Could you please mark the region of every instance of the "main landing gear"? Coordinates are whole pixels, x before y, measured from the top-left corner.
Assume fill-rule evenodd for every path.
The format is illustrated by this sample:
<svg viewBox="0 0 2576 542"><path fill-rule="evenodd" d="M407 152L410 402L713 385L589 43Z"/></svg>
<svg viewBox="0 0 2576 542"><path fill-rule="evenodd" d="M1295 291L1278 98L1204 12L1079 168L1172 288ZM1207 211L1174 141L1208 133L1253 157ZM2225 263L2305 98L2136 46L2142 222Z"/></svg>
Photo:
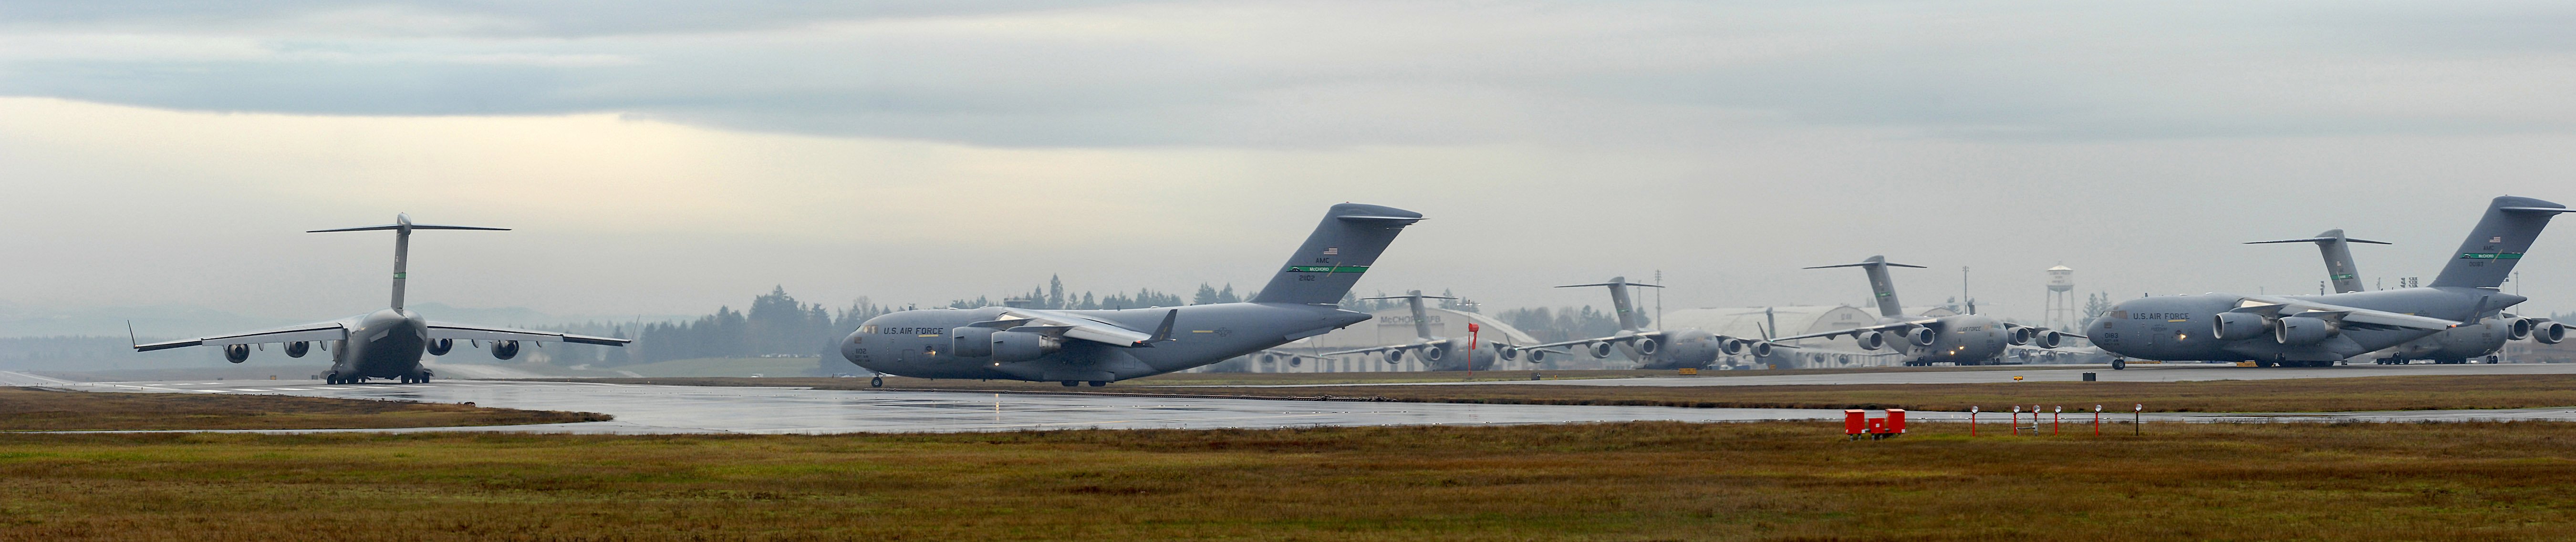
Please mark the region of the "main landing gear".
<svg viewBox="0 0 2576 542"><path fill-rule="evenodd" d="M1075 387L1081 385L1083 381L1066 380L1060 382L1062 386L1069 387ZM1102 387L1107 385L1109 381L1088 381L1088 385L1095 387Z"/></svg>
<svg viewBox="0 0 2576 542"><path fill-rule="evenodd" d="M878 377L872 377L870 383L870 387L878 387L880 388L884 386L884 379L879 375Z"/></svg>

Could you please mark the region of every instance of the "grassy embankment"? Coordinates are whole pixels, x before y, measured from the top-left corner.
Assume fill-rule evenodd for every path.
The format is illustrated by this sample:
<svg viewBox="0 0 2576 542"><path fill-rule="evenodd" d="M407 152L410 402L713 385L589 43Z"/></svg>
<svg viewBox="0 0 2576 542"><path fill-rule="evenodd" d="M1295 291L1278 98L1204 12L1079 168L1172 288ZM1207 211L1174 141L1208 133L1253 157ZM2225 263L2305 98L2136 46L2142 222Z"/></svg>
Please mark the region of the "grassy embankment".
<svg viewBox="0 0 2576 542"><path fill-rule="evenodd" d="M1885 441L1845 442L1834 424L1786 423L1357 428L1191 431L1150 430L870 436L266 435L226 434L0 435L0 540L872 540L1713 540L2540 540L2576 538L2576 424L2526 423L2413 424L2149 424L2147 436L1964 437L1957 425L1919 424L1917 434Z"/></svg>
<svg viewBox="0 0 2576 542"><path fill-rule="evenodd" d="M423 403L264 395L152 393L65 392L28 388L0 388L0 431L171 430L339 429L511 425L609 420L605 414L487 408L458 404Z"/></svg>
<svg viewBox="0 0 2576 542"><path fill-rule="evenodd" d="M1920 410L1964 410L1973 405L1997 410L2011 405L2122 406L2140 404L2155 412L2292 412L2529 408L2576 405L2576 375L2436 375L2342 378L2168 382L2010 382L1961 384L1770 385L1752 386L1584 386L1570 385L1382 386L1223 387L1206 379L1167 379L1168 375L1121 382L1108 388L1067 388L1047 383L886 378L890 388L1103 393L1189 394L1305 398L1319 397L1368 398L1414 402L1663 406L1714 408L1904 408ZM612 379L608 382L687 385L808 386L826 389L868 389L866 380L842 378L744 379ZM1233 375L1224 377L1247 383L1296 384L1325 378L1309 374L1261 380L1271 375Z"/></svg>

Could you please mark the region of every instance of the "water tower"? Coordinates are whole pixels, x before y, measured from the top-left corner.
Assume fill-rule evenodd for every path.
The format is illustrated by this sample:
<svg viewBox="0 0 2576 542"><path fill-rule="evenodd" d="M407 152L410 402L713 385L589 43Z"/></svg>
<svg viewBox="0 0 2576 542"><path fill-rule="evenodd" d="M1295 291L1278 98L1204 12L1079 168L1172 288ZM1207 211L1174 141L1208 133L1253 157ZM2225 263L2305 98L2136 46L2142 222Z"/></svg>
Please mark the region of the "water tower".
<svg viewBox="0 0 2576 542"><path fill-rule="evenodd" d="M2072 268L2061 265L2048 268L2048 299L2044 322L2049 326L2056 329L2069 329L2075 325L2076 311L2071 299L2071 292L2074 286L2072 280Z"/></svg>

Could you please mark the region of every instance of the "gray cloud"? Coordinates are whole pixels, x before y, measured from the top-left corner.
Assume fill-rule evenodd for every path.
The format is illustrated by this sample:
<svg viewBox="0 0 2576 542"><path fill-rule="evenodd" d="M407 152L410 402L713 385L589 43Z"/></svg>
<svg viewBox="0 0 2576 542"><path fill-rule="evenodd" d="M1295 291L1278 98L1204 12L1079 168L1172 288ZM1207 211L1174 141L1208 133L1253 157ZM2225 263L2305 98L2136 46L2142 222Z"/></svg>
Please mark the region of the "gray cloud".
<svg viewBox="0 0 2576 542"><path fill-rule="evenodd" d="M141 5L14 3L0 60L0 94L61 97L168 108L374 115L621 113L736 129L1040 146L1208 145L1301 146L1622 140L1643 132L1670 140L1661 120L1678 115L1746 122L1902 128L1933 137L2101 139L2360 133L2563 132L2576 125L2576 111L2555 98L2576 83L2575 43L2553 22L2576 21L2576 6L2259 3L2117 5L1998 2L1967 4L1652 3L1632 4L1199 3L1086 5L922 2L697 4L440 2L365 4Z"/></svg>

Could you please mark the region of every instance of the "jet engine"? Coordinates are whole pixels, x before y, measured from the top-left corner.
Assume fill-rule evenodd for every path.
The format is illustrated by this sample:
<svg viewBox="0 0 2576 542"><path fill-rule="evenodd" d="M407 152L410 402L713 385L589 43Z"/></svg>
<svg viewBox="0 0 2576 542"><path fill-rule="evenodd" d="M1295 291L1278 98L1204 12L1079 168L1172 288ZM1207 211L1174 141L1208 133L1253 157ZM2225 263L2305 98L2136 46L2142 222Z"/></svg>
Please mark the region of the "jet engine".
<svg viewBox="0 0 2576 542"><path fill-rule="evenodd" d="M2037 347L2044 349L2053 349L2058 347L2064 340L2065 334L2061 332L2053 330L2042 330L2035 334L2033 341Z"/></svg>
<svg viewBox="0 0 2576 542"><path fill-rule="evenodd" d="M2332 323L2322 319L2312 317L2292 316L2276 319L2273 330L2275 338L2280 344L2295 346L2316 344L2337 333L2337 329Z"/></svg>
<svg viewBox="0 0 2576 542"><path fill-rule="evenodd" d="M2212 326L2212 336L2220 340L2240 340L2259 337L2269 330L2270 325L2258 314L2238 312L2228 312L2215 315Z"/></svg>
<svg viewBox="0 0 2576 542"><path fill-rule="evenodd" d="M1855 335L1855 339L1859 347L1865 350L1876 350L1886 345L1885 333L1878 331L1870 331L1868 332Z"/></svg>
<svg viewBox="0 0 2576 542"><path fill-rule="evenodd" d="M1938 333L1933 329L1926 327L1917 327L1907 333L1907 337L1913 345L1925 347L1931 346L1938 340Z"/></svg>
<svg viewBox="0 0 2576 542"><path fill-rule="evenodd" d="M1519 353L1519 349L1514 347L1503 346L1496 349L1498 356L1502 359L1508 361L1517 360Z"/></svg>
<svg viewBox="0 0 2576 542"><path fill-rule="evenodd" d="M1732 355L1741 354L1746 348L1747 341L1729 337L1720 336L1718 338L1720 351L1728 355Z"/></svg>
<svg viewBox="0 0 2576 542"><path fill-rule="evenodd" d="M515 357L520 351L520 347L518 341L505 340L492 341L491 352L496 359L503 360L509 360Z"/></svg>
<svg viewBox="0 0 2576 542"><path fill-rule="evenodd" d="M1587 345L1587 349L1591 355L1597 359L1608 358L1612 351L1612 344L1605 342L1595 342Z"/></svg>
<svg viewBox="0 0 2576 542"><path fill-rule="evenodd" d="M1420 357L1427 362L1438 362L1445 358L1446 348L1440 345L1434 345L1420 349Z"/></svg>
<svg viewBox="0 0 2576 542"><path fill-rule="evenodd" d="M311 347L309 343L304 341L287 342L283 348L286 354L292 358L301 358L309 352Z"/></svg>
<svg viewBox="0 0 2576 542"><path fill-rule="evenodd" d="M986 352L995 363L1013 363L1033 360L1061 351L1061 340L1039 333L1004 331L988 333L989 340L986 344Z"/></svg>
<svg viewBox="0 0 2576 542"><path fill-rule="evenodd" d="M1386 358L1388 363L1400 363L1404 356L1404 349L1391 349L1386 352Z"/></svg>
<svg viewBox="0 0 2576 542"><path fill-rule="evenodd" d="M1656 354L1660 347L1659 341L1650 337L1640 337L1631 342L1633 346L1640 354L1650 356Z"/></svg>
<svg viewBox="0 0 2576 542"><path fill-rule="evenodd" d="M998 330L993 328L968 326L952 328L949 333L952 344L949 354L964 357L985 357L994 355L993 344Z"/></svg>
<svg viewBox="0 0 2576 542"><path fill-rule="evenodd" d="M2556 344L2566 339L2568 332L2568 326L2560 322L2551 321L2537 324L2532 333L2533 340L2545 344Z"/></svg>
<svg viewBox="0 0 2576 542"><path fill-rule="evenodd" d="M1774 348L1773 344L1768 342L1756 342L1751 345L1751 352L1754 357L1769 357L1773 354Z"/></svg>
<svg viewBox="0 0 2576 542"><path fill-rule="evenodd" d="M236 364L245 362L251 354L251 346L246 344L233 344L231 345L224 345L222 348L225 359L230 362Z"/></svg>
<svg viewBox="0 0 2576 542"><path fill-rule="evenodd" d="M1539 363L1543 362L1547 351L1534 349L1529 352L1529 361L1532 363Z"/></svg>
<svg viewBox="0 0 2576 542"><path fill-rule="evenodd" d="M2530 336L2541 322L2531 318L2517 318L2505 320L2509 340L2519 340Z"/></svg>
<svg viewBox="0 0 2576 542"><path fill-rule="evenodd" d="M2037 328L2024 326L2016 326L2011 328L2007 338L2009 344L2017 346L2028 345L2036 336L2041 329Z"/></svg>
<svg viewBox="0 0 2576 542"><path fill-rule="evenodd" d="M438 356L443 356L449 353L453 348L453 339L433 339L426 342L425 350L429 355Z"/></svg>

